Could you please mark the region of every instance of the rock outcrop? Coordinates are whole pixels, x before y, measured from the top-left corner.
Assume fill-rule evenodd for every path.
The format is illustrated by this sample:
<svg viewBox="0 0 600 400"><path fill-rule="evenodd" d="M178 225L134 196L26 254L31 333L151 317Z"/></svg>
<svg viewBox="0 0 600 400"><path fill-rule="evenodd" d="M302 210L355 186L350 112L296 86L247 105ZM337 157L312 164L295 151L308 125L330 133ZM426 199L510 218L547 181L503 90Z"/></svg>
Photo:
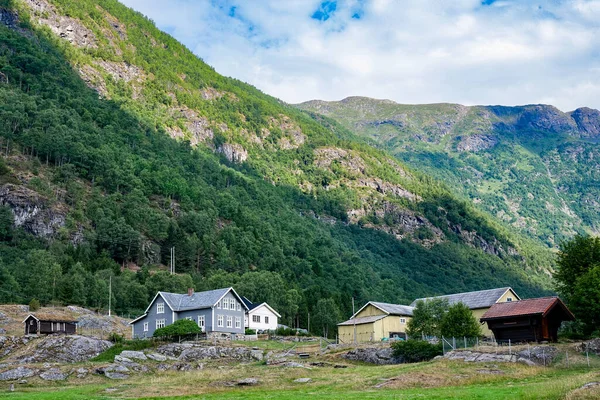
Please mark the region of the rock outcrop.
<svg viewBox="0 0 600 400"><path fill-rule="evenodd" d="M15 357L20 363L51 362L72 363L86 361L96 356L113 345L110 341L76 335L67 336L61 335L52 335L43 339L34 346L27 350L26 354Z"/></svg>
<svg viewBox="0 0 600 400"><path fill-rule="evenodd" d="M29 368L20 366L19 367L2 372L0 372L0 381L13 380L17 380L27 378L35 375L36 370Z"/></svg>
<svg viewBox="0 0 600 400"><path fill-rule="evenodd" d="M595 138L600 136L600 112L599 110L583 107L584 108L579 108L572 112L571 116L575 122L579 130L580 136L584 137Z"/></svg>
<svg viewBox="0 0 600 400"><path fill-rule="evenodd" d="M456 139L458 139L457 150L461 152L475 152L489 149L495 146L498 142L497 137L489 135L477 134L467 136L460 136Z"/></svg>
<svg viewBox="0 0 600 400"><path fill-rule="evenodd" d="M375 347L371 348L359 348L353 349L342 355L342 357L349 360L366 362L368 363L381 365L398 364L403 362L403 359L393 355L393 350L388 347L382 348Z"/></svg>
<svg viewBox="0 0 600 400"><path fill-rule="evenodd" d="M468 362L516 362L528 365L550 365L558 354L557 348L550 346L535 346L527 350L523 350L519 352L510 354L503 352L499 354L464 350L458 350L447 352L443 357L450 360L458 360Z"/></svg>
<svg viewBox="0 0 600 400"><path fill-rule="evenodd" d="M173 343L160 346L155 352L168 357L173 357L181 361L188 362L209 359L220 359L224 358L236 360L252 360L259 361L263 359L263 350L256 350L245 347L208 346L188 343L180 344Z"/></svg>

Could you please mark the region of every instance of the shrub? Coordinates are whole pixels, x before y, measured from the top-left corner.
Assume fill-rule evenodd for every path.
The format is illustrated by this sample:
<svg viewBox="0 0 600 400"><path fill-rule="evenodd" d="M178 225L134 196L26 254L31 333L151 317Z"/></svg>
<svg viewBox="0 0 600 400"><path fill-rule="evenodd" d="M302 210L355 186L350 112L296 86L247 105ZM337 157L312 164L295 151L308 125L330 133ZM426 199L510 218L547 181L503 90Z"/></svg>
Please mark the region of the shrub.
<svg viewBox="0 0 600 400"><path fill-rule="evenodd" d="M392 344L392 347L394 356L402 358L406 362L417 362L430 360L439 355L442 355L442 344L432 344L426 341L418 340L409 340L407 341L399 341Z"/></svg>
<svg viewBox="0 0 600 400"><path fill-rule="evenodd" d="M448 337L478 337L482 335L479 323L468 306L459 302L449 307L447 311L442 318L440 325L441 335Z"/></svg>
<svg viewBox="0 0 600 400"><path fill-rule="evenodd" d="M123 343L124 339L124 336L119 334L115 332L111 332L108 337L108 340L115 344L119 343Z"/></svg>
<svg viewBox="0 0 600 400"><path fill-rule="evenodd" d="M172 324L156 330L152 336L162 338L178 336L183 336L191 334L200 333L201 331L197 324L194 321L186 319L181 319Z"/></svg>
<svg viewBox="0 0 600 400"><path fill-rule="evenodd" d="M39 300L35 298L34 298L30 301L29 306L29 311L32 312L39 310L41 306Z"/></svg>
<svg viewBox="0 0 600 400"><path fill-rule="evenodd" d="M245 334L248 335L252 335L256 334L256 331L254 329L246 328L245 330Z"/></svg>

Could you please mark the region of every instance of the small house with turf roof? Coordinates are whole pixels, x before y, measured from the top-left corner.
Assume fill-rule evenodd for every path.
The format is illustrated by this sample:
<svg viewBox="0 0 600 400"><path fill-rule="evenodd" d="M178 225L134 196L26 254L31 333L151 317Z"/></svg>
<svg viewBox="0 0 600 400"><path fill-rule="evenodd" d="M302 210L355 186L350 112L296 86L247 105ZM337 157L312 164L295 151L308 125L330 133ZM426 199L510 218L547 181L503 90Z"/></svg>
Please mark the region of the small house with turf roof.
<svg viewBox="0 0 600 400"><path fill-rule="evenodd" d="M347 344L352 343L377 342L391 338L406 338L406 327L408 322L412 316L413 307L410 306L370 301L361 308L348 320L338 324L338 335L339 343L343 343Z"/></svg>
<svg viewBox="0 0 600 400"><path fill-rule="evenodd" d="M425 301L433 299L444 299L448 301L450 305L458 303L462 303L469 307L478 322L482 317L494 304L517 301L521 299L512 288L508 287L499 288L461 293L416 299L410 306L415 307L418 301ZM481 329L484 336L490 337L494 334L487 326L482 325Z"/></svg>
<svg viewBox="0 0 600 400"><path fill-rule="evenodd" d="M58 333L71 334L75 334L77 329L77 320L70 315L60 312L47 312L33 313L28 315L23 322L24 324L24 331L25 335L36 334L53 334Z"/></svg>
<svg viewBox="0 0 600 400"><path fill-rule="evenodd" d="M193 289L189 289L187 294L172 293L159 291L150 303L144 314L131 322L132 330L132 338L145 338L152 337L155 330L171 324L180 319L188 319L197 323L201 330L209 336L232 337L245 334L244 317L248 308L233 288L225 288L195 293Z"/></svg>

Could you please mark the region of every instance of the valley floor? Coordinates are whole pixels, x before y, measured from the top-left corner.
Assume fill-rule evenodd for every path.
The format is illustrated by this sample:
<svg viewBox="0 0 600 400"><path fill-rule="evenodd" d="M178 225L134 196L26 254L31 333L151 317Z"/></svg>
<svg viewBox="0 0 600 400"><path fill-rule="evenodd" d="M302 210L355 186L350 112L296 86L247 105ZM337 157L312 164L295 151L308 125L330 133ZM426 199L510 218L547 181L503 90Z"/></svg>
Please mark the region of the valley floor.
<svg viewBox="0 0 600 400"><path fill-rule="evenodd" d="M71 380L67 383L50 383L34 379L23 385L15 384L15 392L7 392L8 384L4 381L0 390L0 397L13 400L88 399L136 398L153 399L286 399L308 398L331 399L524 399L562 399L575 400L600 398L600 382L600 360L595 356L591 367L564 368L560 365L546 368L510 363L487 364L452 361L444 359L425 363L383 366L376 366L345 362L346 368L334 368L332 363L323 367L297 368L270 366L259 363L242 364L217 361L204 363L201 370L186 372L161 372L133 377L125 381L111 381L101 376L92 376L81 382ZM236 386L237 381L244 378L258 378L258 384L254 386ZM333 359L329 356L318 361L342 363L339 358ZM294 382L299 378L311 378L307 383ZM95 363L84 363L85 368L93 368Z"/></svg>

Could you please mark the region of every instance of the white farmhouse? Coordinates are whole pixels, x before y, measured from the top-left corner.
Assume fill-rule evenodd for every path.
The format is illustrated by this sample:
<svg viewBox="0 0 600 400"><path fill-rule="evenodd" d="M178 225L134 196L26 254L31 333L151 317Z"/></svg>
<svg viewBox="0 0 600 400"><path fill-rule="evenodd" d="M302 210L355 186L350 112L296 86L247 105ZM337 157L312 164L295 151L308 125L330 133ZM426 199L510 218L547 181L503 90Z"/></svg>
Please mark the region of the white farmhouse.
<svg viewBox="0 0 600 400"><path fill-rule="evenodd" d="M278 325L278 319L281 317L279 313L266 303L253 303L243 296L241 297L247 308L245 319L245 327L251 329L255 330L258 332L270 330L276 330Z"/></svg>

